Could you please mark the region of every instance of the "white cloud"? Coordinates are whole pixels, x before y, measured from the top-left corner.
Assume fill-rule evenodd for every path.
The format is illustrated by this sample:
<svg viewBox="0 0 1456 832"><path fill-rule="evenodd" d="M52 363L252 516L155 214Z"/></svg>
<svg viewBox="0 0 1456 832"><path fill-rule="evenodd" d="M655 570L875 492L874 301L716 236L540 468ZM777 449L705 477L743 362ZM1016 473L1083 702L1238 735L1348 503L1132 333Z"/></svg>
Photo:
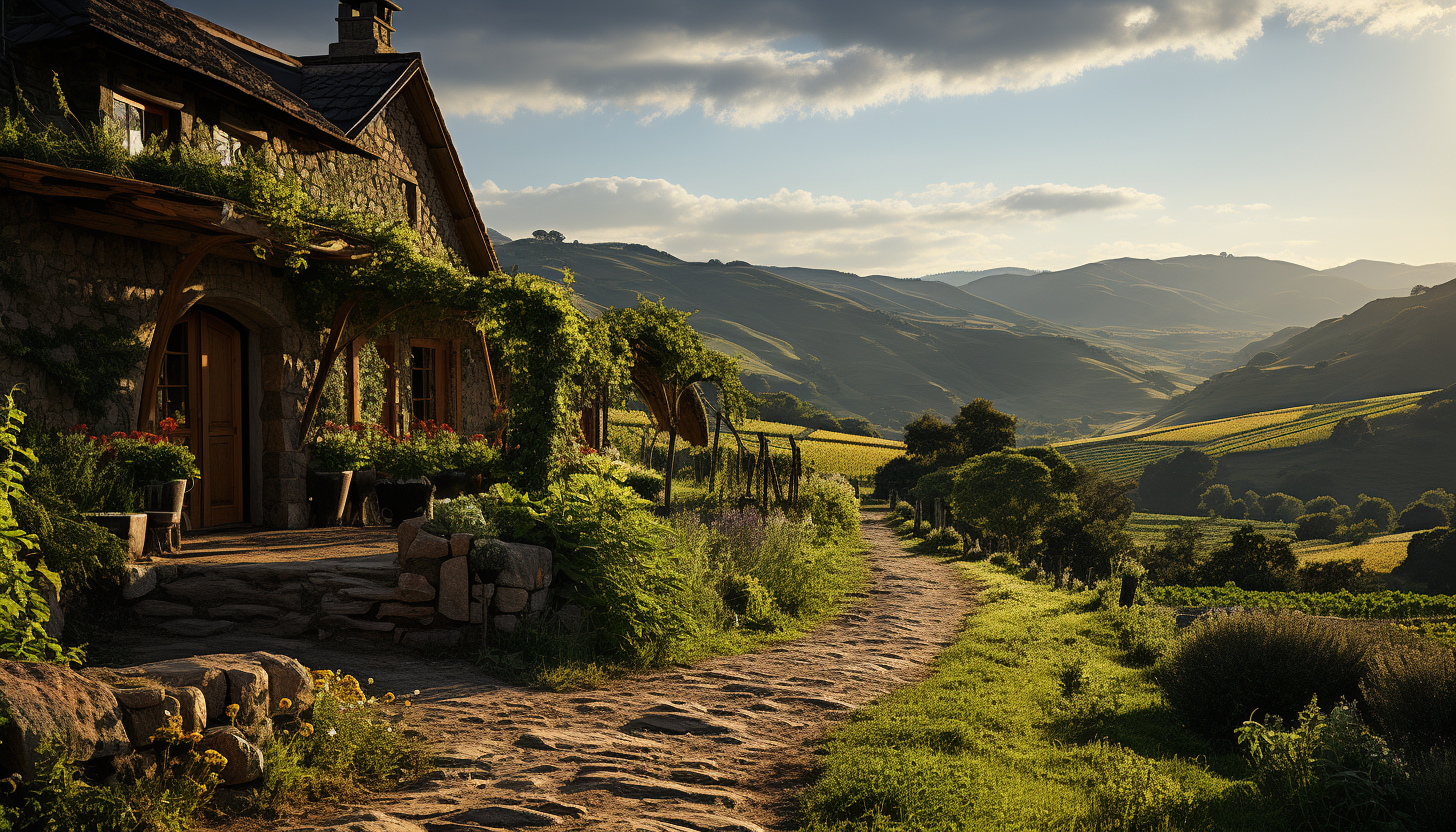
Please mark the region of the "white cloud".
<svg viewBox="0 0 1456 832"><path fill-rule="evenodd" d="M734 199L691 193L683 186L660 179L606 177L508 191L487 180L476 191L477 203L488 224L516 237L538 228L557 228L573 240L642 242L690 259L748 259L752 262L824 266L910 275L964 267L969 263L1006 261L1002 246L1018 233L1044 233L1062 219L1161 209L1161 198L1129 187L1089 186L1049 183L1000 189L985 183L940 183L907 197L856 199L784 189L762 197Z"/></svg>
<svg viewBox="0 0 1456 832"><path fill-rule="evenodd" d="M401 24L414 45L426 48L447 110L501 120L521 111L554 112L610 108L650 119L694 110L731 125L758 125L793 115L848 116L859 110L915 98L956 97L1061 84L1094 69L1121 65L1172 51L1214 60L1231 59L1262 34L1266 20L1282 20L1305 28L1312 39L1345 27L1377 35L1413 33L1433 27L1456 8L1438 0L1060 0L1032 3L1016 0L903 0L894 4L864 0L754 0L717 4L666 4L637 0L610 4L562 0L527 5L456 0L428 10L413 6Z"/></svg>
<svg viewBox="0 0 1456 832"><path fill-rule="evenodd" d="M1226 203L1215 205L1198 205L1192 206L1192 210L1201 210L1219 214L1232 214L1255 213L1271 210L1271 206L1265 203L1239 204Z"/></svg>

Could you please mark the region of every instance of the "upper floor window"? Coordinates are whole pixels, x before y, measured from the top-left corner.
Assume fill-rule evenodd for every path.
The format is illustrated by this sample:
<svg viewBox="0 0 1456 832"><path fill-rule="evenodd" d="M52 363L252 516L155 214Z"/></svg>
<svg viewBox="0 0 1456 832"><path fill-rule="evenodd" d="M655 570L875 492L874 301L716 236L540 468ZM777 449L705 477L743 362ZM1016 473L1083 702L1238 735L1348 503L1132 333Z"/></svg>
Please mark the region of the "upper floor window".
<svg viewBox="0 0 1456 832"><path fill-rule="evenodd" d="M125 98L114 94L112 114L114 121L120 129L125 150L130 155L136 155L143 151L148 140L157 135L166 137L169 132L171 112L166 109Z"/></svg>
<svg viewBox="0 0 1456 832"><path fill-rule="evenodd" d="M240 140L222 128L214 128L214 146L222 165L226 166L231 165L237 160L243 146Z"/></svg>
<svg viewBox="0 0 1456 832"><path fill-rule="evenodd" d="M418 188L416 184L407 180L401 179L402 194L406 217L407 217L412 228L419 228Z"/></svg>

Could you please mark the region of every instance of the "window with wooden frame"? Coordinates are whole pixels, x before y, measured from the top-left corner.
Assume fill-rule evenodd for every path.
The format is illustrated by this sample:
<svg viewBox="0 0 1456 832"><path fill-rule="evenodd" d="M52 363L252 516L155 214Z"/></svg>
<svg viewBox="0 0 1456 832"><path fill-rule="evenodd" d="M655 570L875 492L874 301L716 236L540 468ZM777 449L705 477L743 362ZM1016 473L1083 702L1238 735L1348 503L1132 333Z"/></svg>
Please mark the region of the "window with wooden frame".
<svg viewBox="0 0 1456 832"><path fill-rule="evenodd" d="M419 220L418 187L415 183L401 178L400 182L403 202L405 213L412 228L418 228Z"/></svg>
<svg viewBox="0 0 1456 832"><path fill-rule="evenodd" d="M449 339L411 339L410 413L413 419L448 424L458 422L459 404L459 375L458 345Z"/></svg>
<svg viewBox="0 0 1456 832"><path fill-rule="evenodd" d="M128 155L136 155L144 151L147 141L154 136L170 137L172 113L169 109L113 94L112 119L120 130L124 147Z"/></svg>

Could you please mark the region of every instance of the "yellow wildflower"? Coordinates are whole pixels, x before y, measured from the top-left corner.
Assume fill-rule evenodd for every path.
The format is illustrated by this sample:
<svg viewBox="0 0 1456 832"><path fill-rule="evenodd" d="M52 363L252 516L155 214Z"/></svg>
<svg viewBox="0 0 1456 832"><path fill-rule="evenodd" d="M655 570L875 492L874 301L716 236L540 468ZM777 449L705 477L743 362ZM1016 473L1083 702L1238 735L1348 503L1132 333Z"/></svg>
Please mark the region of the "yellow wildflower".
<svg viewBox="0 0 1456 832"><path fill-rule="evenodd" d="M306 738L312 736L315 730L313 724L304 722L300 730L301 735Z"/></svg>
<svg viewBox="0 0 1456 832"><path fill-rule="evenodd" d="M204 760L208 766L223 768L228 764L228 760L221 753L214 749L208 749L203 756Z"/></svg>
<svg viewBox="0 0 1456 832"><path fill-rule="evenodd" d="M375 683L374 677L370 677L367 680L367 684L372 687Z"/></svg>
<svg viewBox="0 0 1456 832"><path fill-rule="evenodd" d="M287 710L292 707L293 703L291 699L285 697L280 700L278 704L279 710Z"/></svg>
<svg viewBox="0 0 1456 832"><path fill-rule="evenodd" d="M201 742L203 738L203 733L195 731L187 736L187 741L194 743Z"/></svg>
<svg viewBox="0 0 1456 832"><path fill-rule="evenodd" d="M386 703L392 703L395 699L395 695L391 692L387 692L382 699Z"/></svg>
<svg viewBox="0 0 1456 832"><path fill-rule="evenodd" d="M240 705L236 703L228 705L225 710L226 715L230 722L234 721L238 715L240 710Z"/></svg>
<svg viewBox="0 0 1456 832"><path fill-rule="evenodd" d="M407 700L403 700L403 706L406 707L410 707L412 704L411 700L405 699Z"/></svg>

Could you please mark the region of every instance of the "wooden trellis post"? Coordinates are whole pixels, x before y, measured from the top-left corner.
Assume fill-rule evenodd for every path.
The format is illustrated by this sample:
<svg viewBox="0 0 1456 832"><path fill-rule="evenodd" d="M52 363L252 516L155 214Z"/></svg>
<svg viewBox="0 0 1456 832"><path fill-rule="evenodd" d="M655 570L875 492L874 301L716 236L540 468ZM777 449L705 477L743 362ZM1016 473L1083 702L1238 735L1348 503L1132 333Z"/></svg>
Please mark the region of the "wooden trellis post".
<svg viewBox="0 0 1456 832"><path fill-rule="evenodd" d="M715 422L713 445L710 460L710 470L709 477L710 481L708 490L710 495L712 494L716 485L717 473L719 458L719 447L720 433L723 420L722 412L718 412Z"/></svg>

